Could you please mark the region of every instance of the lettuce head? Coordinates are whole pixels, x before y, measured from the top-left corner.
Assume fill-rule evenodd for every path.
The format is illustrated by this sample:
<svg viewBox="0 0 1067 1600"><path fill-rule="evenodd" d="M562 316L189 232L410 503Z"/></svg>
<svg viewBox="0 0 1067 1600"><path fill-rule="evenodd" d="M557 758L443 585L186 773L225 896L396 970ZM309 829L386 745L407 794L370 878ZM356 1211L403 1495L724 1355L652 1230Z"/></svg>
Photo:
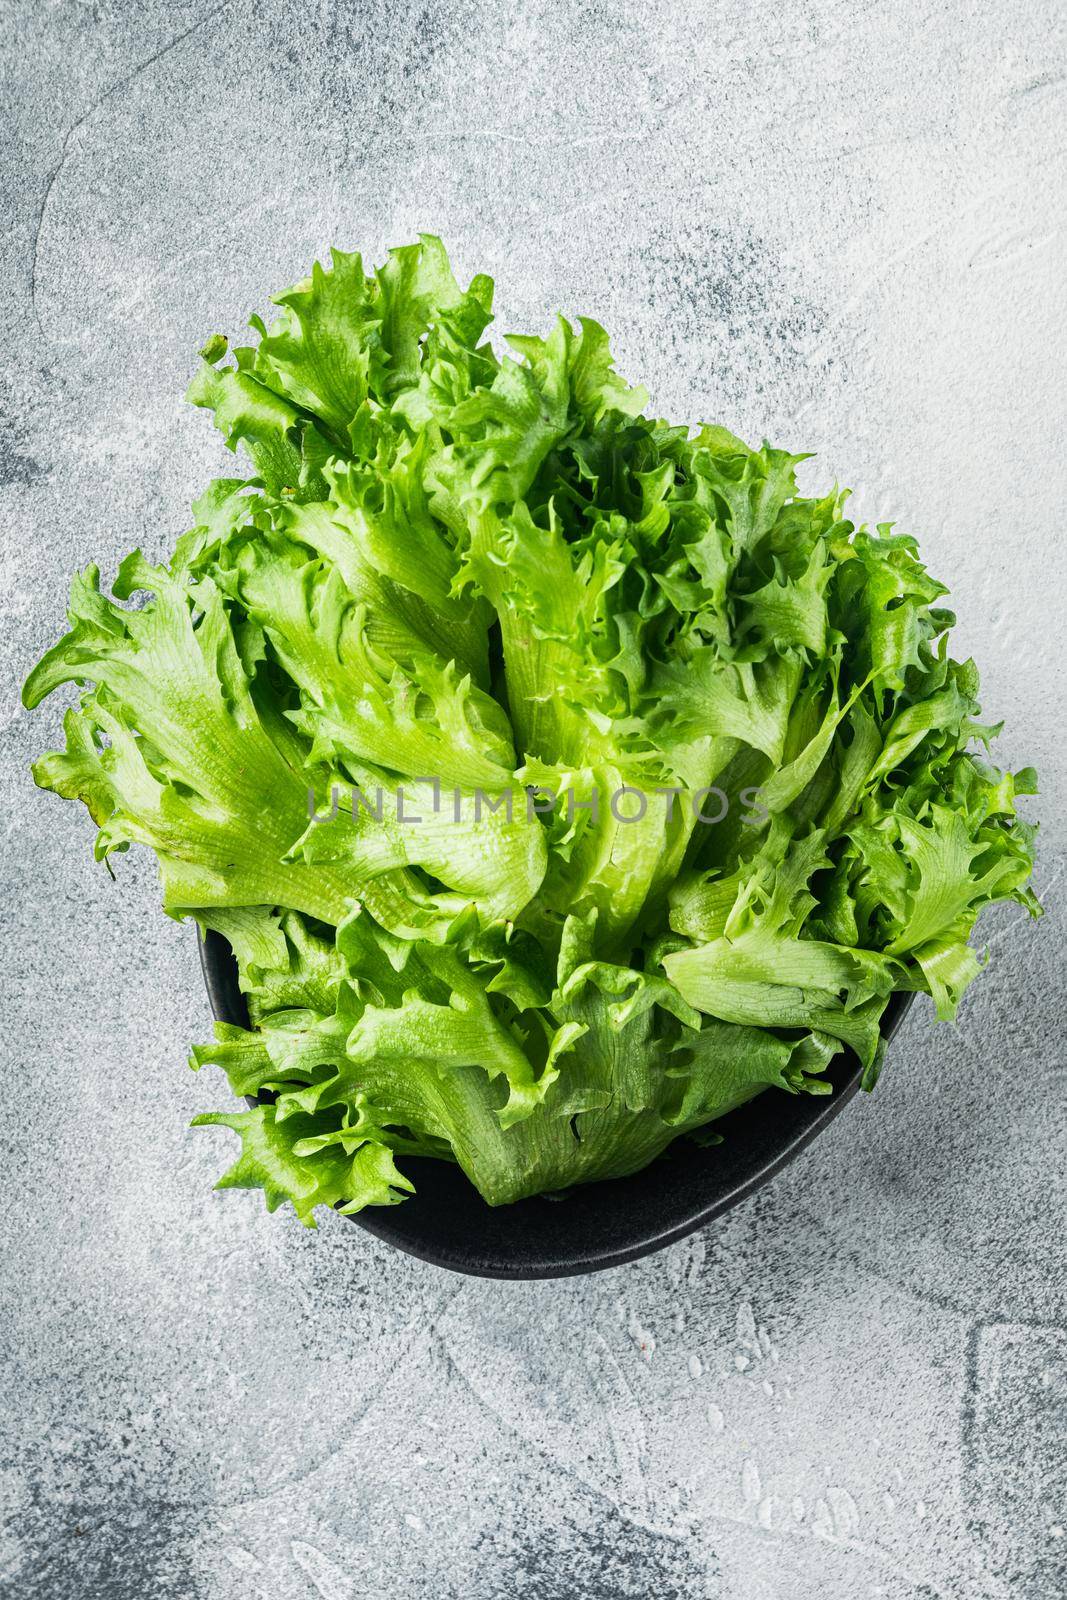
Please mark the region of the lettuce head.
<svg viewBox="0 0 1067 1600"><path fill-rule="evenodd" d="M165 911L225 936L237 960L250 1026L220 1025L192 1062L222 1069L240 1108L197 1118L236 1131L242 1152L221 1185L258 1188L310 1224L321 1204L349 1213L412 1193L411 1156L456 1162L491 1205L631 1172L759 1093L828 1094L827 1065L848 1049L872 1087L882 1062L881 1016L894 991L923 991L949 1020L981 963L969 940L983 906L1006 899L1040 910L1029 885L1035 831L1016 812L1035 774L1001 772L975 751L998 731L980 722L976 668L949 655L950 613L911 536L849 521L843 490L805 499L796 489L797 454L748 446L721 426L683 427L649 417L646 394L615 374L604 329L587 319L490 345L492 282L457 283L440 240L425 235L369 274L358 255L335 251L234 349L219 335L205 346L188 398L209 412L241 467L207 486L166 564L128 556L107 595L93 566L74 580L67 633L29 675L26 705L73 683L63 748L34 764L37 784L88 807L101 860L138 843L156 852Z"/></svg>

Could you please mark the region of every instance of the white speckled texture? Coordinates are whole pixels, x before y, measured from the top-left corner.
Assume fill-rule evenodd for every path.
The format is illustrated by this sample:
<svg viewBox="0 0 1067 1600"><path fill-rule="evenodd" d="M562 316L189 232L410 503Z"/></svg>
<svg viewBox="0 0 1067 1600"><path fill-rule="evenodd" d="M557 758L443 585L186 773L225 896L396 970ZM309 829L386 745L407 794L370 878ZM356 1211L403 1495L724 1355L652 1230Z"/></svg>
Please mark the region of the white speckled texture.
<svg viewBox="0 0 1067 1600"><path fill-rule="evenodd" d="M6 928L2 1096L7 1196L0 1228L0 1593L28 1600L719 1600L1056 1600L1066 1589L1064 1172L1065 555L1064 31L1055 3L783 0L508 6L497 0L180 4L172 0L10 0L1 10L4 201L1 574ZM501 326L541 327L555 306L596 315L615 333L622 370L647 382L659 410L819 453L807 480L853 483L860 513L919 533L932 568L953 582L961 646L980 660L987 713L1008 719L1002 759L1041 767L1045 922L1008 913L993 927L992 962L952 1030L915 1007L880 1085L766 1190L700 1236L636 1266L586 1280L516 1287L453 1278L386 1251L339 1217L309 1235L250 1196L212 1194L228 1136L189 1132L189 1117L220 1097L182 1067L185 1044L209 1026L191 933L160 915L150 863L127 857L114 884L91 860L85 814L32 788L26 762L57 739L58 706L28 717L14 699L24 673L60 630L70 572L92 557L109 573L134 544L158 557L185 524L189 499L227 459L206 418L181 403L195 350L215 328L231 332L334 241L374 258L422 228L444 235L462 271L496 275Z"/></svg>

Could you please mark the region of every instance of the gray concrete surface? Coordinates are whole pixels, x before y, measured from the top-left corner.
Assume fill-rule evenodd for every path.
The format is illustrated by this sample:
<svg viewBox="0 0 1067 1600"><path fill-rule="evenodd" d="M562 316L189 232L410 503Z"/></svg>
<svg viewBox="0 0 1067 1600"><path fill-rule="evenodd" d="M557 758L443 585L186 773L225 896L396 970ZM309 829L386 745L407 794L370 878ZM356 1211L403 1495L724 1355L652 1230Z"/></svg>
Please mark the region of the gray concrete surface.
<svg viewBox="0 0 1067 1600"><path fill-rule="evenodd" d="M8 0L1 10L4 131L2 538L5 976L0 1083L6 1198L0 1222L0 1593L30 1600L614 1600L625 1596L784 1600L1053 1600L1065 1590L1064 1490L1064 656L1064 35L1056 5L770 0L511 8L495 0L184 4ZM961 645L982 663L988 713L1008 720L1002 758L1042 768L1044 923L1006 914L993 928L992 964L951 1029L916 1006L874 1099L856 1105L787 1173L719 1225L647 1262L584 1281L512 1287L453 1279L384 1250L338 1217L310 1235L251 1196L211 1194L228 1136L186 1127L216 1092L182 1067L185 1044L209 1026L190 933L159 914L150 863L128 857L113 884L92 861L86 816L32 789L25 763L57 737L58 706L28 718L13 699L25 671L60 629L70 571L94 556L108 573L135 543L157 557L184 525L189 498L227 460L207 420L180 400L196 348L212 329L232 331L333 241L375 257L424 228L443 234L463 271L497 276L501 327L540 327L555 306L599 316L661 410L818 452L807 480L853 483L860 513L918 532L932 567L953 582Z"/></svg>

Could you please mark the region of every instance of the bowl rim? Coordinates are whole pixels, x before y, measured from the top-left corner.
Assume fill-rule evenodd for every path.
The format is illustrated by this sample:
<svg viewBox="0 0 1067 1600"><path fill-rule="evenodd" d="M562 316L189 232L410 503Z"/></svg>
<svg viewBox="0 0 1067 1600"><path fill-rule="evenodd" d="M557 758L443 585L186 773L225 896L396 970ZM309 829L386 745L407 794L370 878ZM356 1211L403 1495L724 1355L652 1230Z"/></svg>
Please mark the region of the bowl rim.
<svg viewBox="0 0 1067 1600"><path fill-rule="evenodd" d="M578 1276L625 1265L683 1239L747 1199L789 1165L845 1108L861 1088L862 1066L847 1047L835 1060L828 1074L834 1086L831 1095L780 1097L794 1111L794 1126L753 1161L744 1176L665 1226L650 1226L616 1245L582 1250L579 1242L565 1252L546 1250L542 1255L517 1261L502 1253L479 1254L474 1244L461 1249L426 1244L410 1225L418 1195L399 1206L370 1208L346 1218L374 1237L427 1264L463 1275L510 1281L530 1281ZM239 987L237 963L228 941L216 931L197 929L199 957L210 1006L216 1021L248 1028L248 1009ZM887 1044L892 1040L915 997L913 992L894 991L881 1020L881 1033ZM611 1191L613 1186L633 1183L670 1156L680 1139L647 1167L627 1178L603 1180L574 1190L575 1196L589 1190ZM545 1203L542 1196L508 1207L484 1208L488 1218ZM724 1127L747 1108L742 1107L721 1119ZM441 1168L442 1162L422 1161L422 1169ZM463 1184L475 1197L478 1193L464 1176ZM255 1096L245 1096L249 1108L258 1103ZM458 1168L449 1167L449 1173L463 1177ZM747 1106L770 1099L761 1095Z"/></svg>

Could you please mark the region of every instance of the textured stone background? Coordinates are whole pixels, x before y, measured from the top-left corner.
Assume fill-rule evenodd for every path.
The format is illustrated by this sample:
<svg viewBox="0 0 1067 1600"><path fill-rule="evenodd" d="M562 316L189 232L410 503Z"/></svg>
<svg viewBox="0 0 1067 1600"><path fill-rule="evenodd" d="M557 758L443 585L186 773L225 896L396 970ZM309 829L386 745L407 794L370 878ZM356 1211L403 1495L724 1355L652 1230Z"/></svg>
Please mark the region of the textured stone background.
<svg viewBox="0 0 1067 1600"><path fill-rule="evenodd" d="M787 0L507 6L496 0L185 4L9 0L3 6L3 235L2 612L6 941L0 1090L8 1197L0 1222L0 1591L29 1600L459 1600L612 1600L621 1596L788 1600L1051 1600L1064 1592L1064 1114L1064 415L1064 36L1054 3ZM915 1007L874 1100L854 1105L797 1165L715 1228L641 1265L582 1281L518 1287L459 1280L386 1252L338 1217L310 1235L249 1197L210 1193L228 1138L186 1128L216 1090L183 1070L183 1046L209 1026L190 933L159 915L149 863L127 858L114 884L91 860L85 815L32 789L25 762L57 737L58 706L29 719L14 701L23 674L60 630L69 573L93 555L108 573L135 543L158 557L184 525L188 500L226 459L207 419L180 401L196 348L213 328L232 331L333 242L377 256L422 228L443 234L462 270L497 276L501 325L541 327L554 306L593 313L616 332L621 367L646 380L659 409L819 453L807 480L855 484L861 513L920 533L933 570L953 578L961 645L982 663L987 713L1009 719L1001 757L1042 768L1044 924L995 923L991 965L952 1030Z"/></svg>

